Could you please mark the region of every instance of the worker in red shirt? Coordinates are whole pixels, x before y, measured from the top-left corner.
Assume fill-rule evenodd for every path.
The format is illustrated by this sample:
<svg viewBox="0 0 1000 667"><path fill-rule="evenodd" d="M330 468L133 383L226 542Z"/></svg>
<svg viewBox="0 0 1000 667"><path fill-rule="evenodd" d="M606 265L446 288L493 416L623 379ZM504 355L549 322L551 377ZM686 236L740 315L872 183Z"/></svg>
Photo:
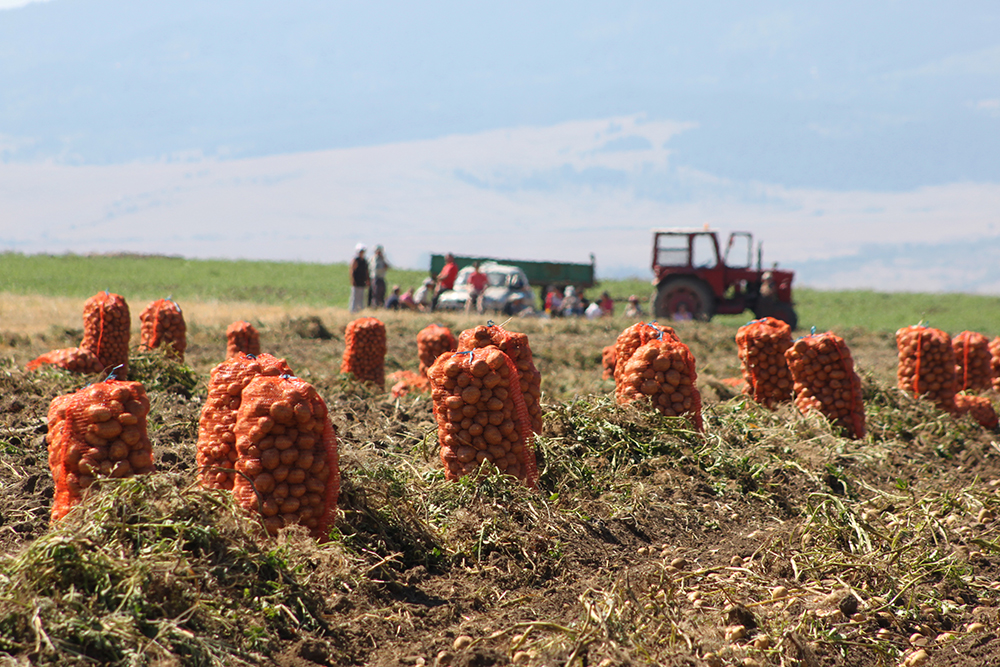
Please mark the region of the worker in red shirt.
<svg viewBox="0 0 1000 667"><path fill-rule="evenodd" d="M466 302L465 313L470 313L472 306L475 305L477 313L483 314L483 305L482 301L484 292L489 283L488 275L480 271L480 265L478 261L473 263L473 271L468 278L468 283L470 287L469 295Z"/></svg>
<svg viewBox="0 0 1000 667"><path fill-rule="evenodd" d="M435 308L439 297L443 292L453 289L459 270L455 261L452 253L445 254L445 263L437 278L437 289L434 294L432 305L432 310Z"/></svg>

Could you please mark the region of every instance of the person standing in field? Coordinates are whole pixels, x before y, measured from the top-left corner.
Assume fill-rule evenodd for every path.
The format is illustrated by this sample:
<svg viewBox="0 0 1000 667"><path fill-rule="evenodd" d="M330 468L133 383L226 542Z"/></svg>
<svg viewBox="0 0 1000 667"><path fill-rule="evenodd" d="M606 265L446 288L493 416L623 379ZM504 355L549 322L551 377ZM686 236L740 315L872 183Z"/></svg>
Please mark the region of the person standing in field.
<svg viewBox="0 0 1000 667"><path fill-rule="evenodd" d="M358 312L365 307L366 289L370 283L369 266L365 256L366 246L360 243L356 247L356 254L350 265L351 290L349 302L349 311L352 313Z"/></svg>
<svg viewBox="0 0 1000 667"><path fill-rule="evenodd" d="M470 313L473 306L476 308L477 313L483 314L483 305L482 300L484 291L489 284L489 279L487 275L480 270L480 264L477 260L473 265L473 271L468 278L468 283L470 287L470 291L466 303L465 313Z"/></svg>
<svg viewBox="0 0 1000 667"><path fill-rule="evenodd" d="M458 268L455 262L453 254L449 252L445 256L445 263L437 278L437 288L434 293L431 310L435 309L439 296L444 292L453 289L458 273Z"/></svg>
<svg viewBox="0 0 1000 667"><path fill-rule="evenodd" d="M386 290L386 275L390 266L384 256L384 249L382 245L376 245L375 254L373 260L371 286L371 297L368 302L375 307L380 308L385 306Z"/></svg>

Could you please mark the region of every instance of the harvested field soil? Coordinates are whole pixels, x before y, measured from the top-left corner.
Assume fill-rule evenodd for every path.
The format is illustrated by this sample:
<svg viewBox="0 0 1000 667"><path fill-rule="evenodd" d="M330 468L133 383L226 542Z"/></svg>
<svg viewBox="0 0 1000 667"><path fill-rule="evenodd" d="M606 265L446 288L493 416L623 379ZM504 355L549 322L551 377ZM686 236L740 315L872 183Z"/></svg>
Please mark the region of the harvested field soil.
<svg viewBox="0 0 1000 667"><path fill-rule="evenodd" d="M1000 520L1000 444L969 417L954 418L897 390L895 340L888 334L841 330L861 375L868 434L860 441L845 438L817 415L802 416L788 403L771 412L746 400L727 380L740 375L733 326L681 322L676 331L695 355L704 408L704 433L638 405L614 405L612 381L602 379L601 352L631 320L512 320L506 328L527 333L542 380L544 431L536 440L540 484L534 492L498 474L445 482L429 394L413 393L398 398L339 374L349 313L339 310L283 311L187 304L188 343L183 367L155 352L137 353L138 321L134 323L130 378L143 383L152 402L148 425L158 471L146 477L103 482L57 526L48 525L53 489L45 445L46 415L51 399L99 379L49 368L26 374L25 364L45 351L79 344L79 304L41 300L24 321L0 323L0 665L588 665L954 666L1000 664ZM248 319L261 333L262 350L282 358L325 399L338 432L342 480L338 519L328 542L317 544L298 528L268 538L259 520L240 511L226 492L201 489L196 483L195 442L210 369L225 355L225 327L235 319ZM433 322L459 332L483 321L463 317L376 313L388 330L387 372L418 369L416 333Z"/></svg>

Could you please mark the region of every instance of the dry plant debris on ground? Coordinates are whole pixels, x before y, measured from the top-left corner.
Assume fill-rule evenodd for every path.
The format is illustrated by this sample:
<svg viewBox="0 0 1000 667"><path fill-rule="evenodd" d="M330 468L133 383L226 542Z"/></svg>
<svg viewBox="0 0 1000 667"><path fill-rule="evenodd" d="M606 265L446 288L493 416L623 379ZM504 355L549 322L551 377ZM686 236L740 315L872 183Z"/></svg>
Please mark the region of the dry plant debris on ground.
<svg viewBox="0 0 1000 667"><path fill-rule="evenodd" d="M56 527L47 523L53 490L43 442L50 399L93 380L52 369L26 374L25 362L80 335L60 328L0 337L0 665L630 665L935 666L999 664L1000 450L996 434L904 395L895 388L895 348L890 336L857 331L843 333L861 372L869 433L861 442L844 438L818 416L802 416L789 404L771 412L736 394L723 380L740 374L733 329L717 324L681 323L677 332L694 353L704 402L705 434L640 406L615 406L612 382L601 379L601 352L630 321L513 321L508 328L528 334L543 381L544 433L537 438L539 489L534 492L497 473L450 484L443 477L429 395L412 393L397 399L339 374L346 312L322 317L256 321L264 350L287 360L325 398L339 433L343 479L339 517L329 543L317 544L297 529L269 539L258 520L239 511L225 492L203 490L195 482L194 450L208 372L225 354L224 326L189 324L185 366L157 354L132 352L132 378L144 382L152 403L149 426L159 470L154 476L108 482ZM416 333L432 321L459 331L481 322L459 316L386 315L388 372L417 368Z"/></svg>

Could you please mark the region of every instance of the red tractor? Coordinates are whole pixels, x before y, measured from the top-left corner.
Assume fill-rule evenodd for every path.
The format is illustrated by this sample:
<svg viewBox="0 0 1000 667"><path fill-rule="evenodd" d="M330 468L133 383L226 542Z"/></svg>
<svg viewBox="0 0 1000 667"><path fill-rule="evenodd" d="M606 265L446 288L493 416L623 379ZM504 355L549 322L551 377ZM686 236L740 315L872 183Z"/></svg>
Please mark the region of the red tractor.
<svg viewBox="0 0 1000 667"><path fill-rule="evenodd" d="M758 318L768 316L785 321L795 330L797 324L797 316L793 307L791 289L794 272L775 269L761 270L761 246L757 248L757 267L753 268L754 248L752 235L747 232L734 232L730 234L724 253L720 251L718 233L707 228L702 230L682 229L654 230L652 265L655 288L651 308L656 317L675 320L692 319L709 320L714 314L739 314L750 308Z"/></svg>

